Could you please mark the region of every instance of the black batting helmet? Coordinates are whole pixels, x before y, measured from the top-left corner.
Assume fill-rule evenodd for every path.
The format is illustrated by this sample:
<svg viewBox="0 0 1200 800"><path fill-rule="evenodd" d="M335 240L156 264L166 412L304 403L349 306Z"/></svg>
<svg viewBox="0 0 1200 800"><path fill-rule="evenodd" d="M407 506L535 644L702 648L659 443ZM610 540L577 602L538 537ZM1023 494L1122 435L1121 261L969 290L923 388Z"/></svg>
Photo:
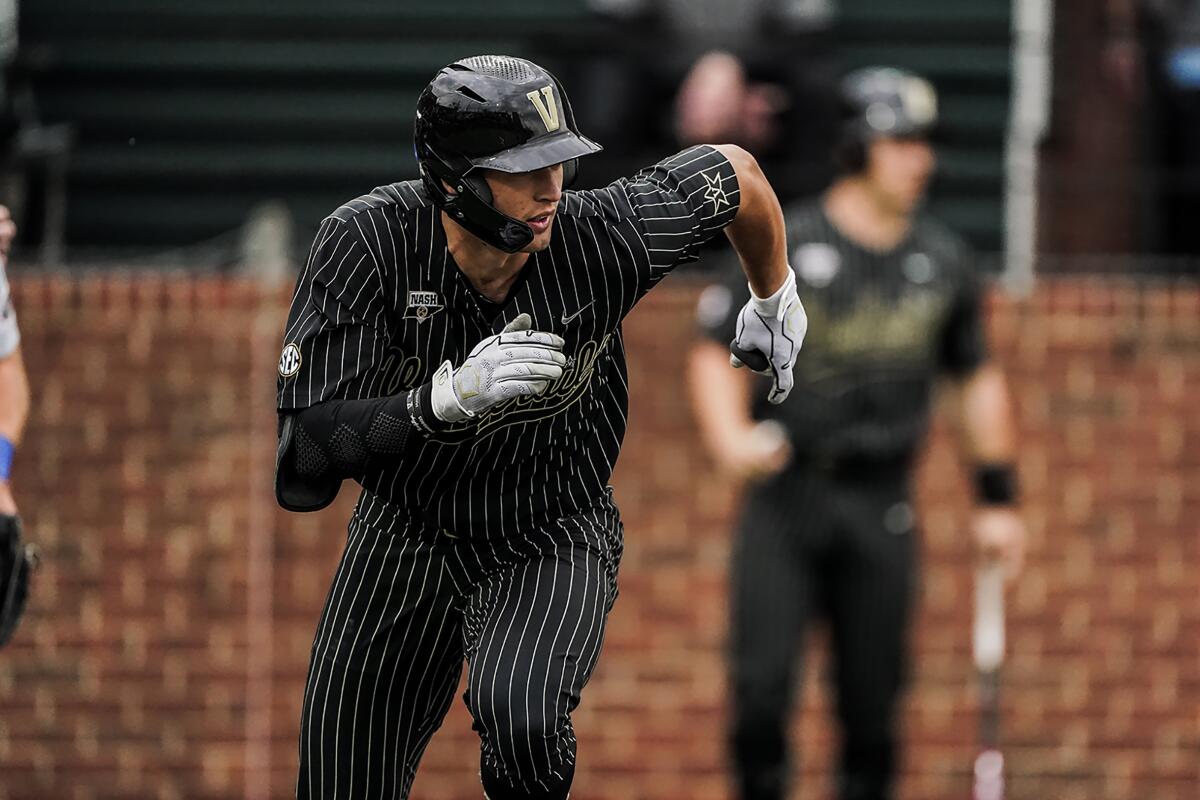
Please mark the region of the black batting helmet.
<svg viewBox="0 0 1200 800"><path fill-rule="evenodd" d="M517 252L530 243L535 234L524 222L505 215L495 208L490 191L479 169L491 169L511 173L526 172L564 163L564 184L571 183L577 158L600 151L602 147L579 132L568 100L559 81L549 71L527 60L506 56L484 55L461 59L441 69L418 98L414 131L414 147L423 181L434 202L473 235L506 252Z"/></svg>
<svg viewBox="0 0 1200 800"><path fill-rule="evenodd" d="M840 166L852 172L860 171L865 165L866 146L873 139L881 137L931 137L937 125L938 104L936 91L929 81L909 71L891 67L868 67L851 72L842 80L840 89L843 111L843 132L837 155Z"/></svg>

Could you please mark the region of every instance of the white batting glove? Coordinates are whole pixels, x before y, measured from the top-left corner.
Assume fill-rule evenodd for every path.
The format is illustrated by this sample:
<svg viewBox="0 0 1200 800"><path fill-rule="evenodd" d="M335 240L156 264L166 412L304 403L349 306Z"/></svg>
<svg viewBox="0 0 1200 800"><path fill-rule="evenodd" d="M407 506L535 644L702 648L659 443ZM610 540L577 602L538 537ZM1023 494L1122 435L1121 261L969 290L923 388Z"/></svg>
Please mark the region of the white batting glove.
<svg viewBox="0 0 1200 800"><path fill-rule="evenodd" d="M764 299L756 297L751 288L751 298L739 313L735 338L731 344L730 362L736 369L745 366L755 372L772 376L773 384L767 399L773 404L783 403L793 387L793 367L807 330L808 323L806 314L797 293L795 273L789 268L784 284L769 297Z"/></svg>
<svg viewBox="0 0 1200 800"><path fill-rule="evenodd" d="M561 352L565 340L554 334L530 330L532 323L531 317L523 312L500 332L478 343L459 367L454 368L449 361L444 362L433 376L431 398L433 412L443 422L461 422L485 412L494 406L516 397L542 394L550 383L561 376L567 359Z"/></svg>

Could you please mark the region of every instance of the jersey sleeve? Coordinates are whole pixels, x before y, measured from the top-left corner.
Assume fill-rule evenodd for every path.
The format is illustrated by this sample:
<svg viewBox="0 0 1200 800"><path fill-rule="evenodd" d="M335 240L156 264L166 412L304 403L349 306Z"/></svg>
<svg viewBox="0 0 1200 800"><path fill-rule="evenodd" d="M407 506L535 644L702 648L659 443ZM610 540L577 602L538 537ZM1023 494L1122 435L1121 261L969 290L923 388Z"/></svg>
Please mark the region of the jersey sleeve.
<svg viewBox="0 0 1200 800"><path fill-rule="evenodd" d="M380 369L389 343L381 268L364 242L353 217L348 222L332 216L322 224L292 299L278 370L277 404L280 411L300 409L331 399L358 399L373 396L380 381Z"/></svg>
<svg viewBox="0 0 1200 800"><path fill-rule="evenodd" d="M678 264L697 260L699 247L732 221L736 215L740 204L738 180L733 166L721 152L706 144L690 148L638 173L625 185L641 237L645 245L651 279L656 281Z"/></svg>
<svg viewBox="0 0 1200 800"><path fill-rule="evenodd" d="M983 291L983 282L976 270L973 258L965 243L959 243L956 249L959 272L959 278L952 304L941 333L940 352L940 369L953 377L962 377L971 373L986 361L988 356L982 309Z"/></svg>
<svg viewBox="0 0 1200 800"><path fill-rule="evenodd" d="M17 349L20 343L20 334L18 326L16 313L12 302L10 286L7 277L7 267L4 261L0 259L0 358L6 358L12 355Z"/></svg>

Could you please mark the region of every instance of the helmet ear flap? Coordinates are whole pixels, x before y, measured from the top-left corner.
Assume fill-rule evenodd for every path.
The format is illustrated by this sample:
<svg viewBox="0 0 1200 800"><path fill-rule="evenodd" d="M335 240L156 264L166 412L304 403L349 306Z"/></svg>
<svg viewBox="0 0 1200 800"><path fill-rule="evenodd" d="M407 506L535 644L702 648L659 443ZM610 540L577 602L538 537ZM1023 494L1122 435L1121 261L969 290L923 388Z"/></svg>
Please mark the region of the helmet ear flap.
<svg viewBox="0 0 1200 800"><path fill-rule="evenodd" d="M486 204L492 204L493 200L493 196L484 176L476 172L469 172L461 178L461 182L465 184L472 189L477 197ZM457 192L459 187L455 187Z"/></svg>
<svg viewBox="0 0 1200 800"><path fill-rule="evenodd" d="M440 199L443 204L453 202L455 197L464 193L464 187L472 190L476 197L484 203L491 204L493 197L485 178L479 173L469 171L465 174L456 174L455 170L431 158L419 162L418 168L425 187L432 196ZM449 184L449 191L443 184Z"/></svg>
<svg viewBox="0 0 1200 800"><path fill-rule="evenodd" d="M565 189L573 185L578 176L578 158L574 158L563 163L563 176L562 187Z"/></svg>

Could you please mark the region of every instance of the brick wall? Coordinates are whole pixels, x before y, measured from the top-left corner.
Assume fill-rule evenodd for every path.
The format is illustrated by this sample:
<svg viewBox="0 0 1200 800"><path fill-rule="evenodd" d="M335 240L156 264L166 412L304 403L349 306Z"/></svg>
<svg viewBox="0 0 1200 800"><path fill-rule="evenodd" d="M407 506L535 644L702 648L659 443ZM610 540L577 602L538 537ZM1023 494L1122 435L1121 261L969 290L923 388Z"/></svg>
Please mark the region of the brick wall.
<svg viewBox="0 0 1200 800"><path fill-rule="evenodd" d="M15 485L30 533L47 554L32 610L15 640L0 655L0 799L291 797L297 714L312 632L344 535L351 492L325 513L294 516L275 511L270 494L273 372L286 293L210 278L51 277L18 279L15 288L36 402L26 440L17 458ZM992 332L1013 380L1023 437L1021 465L1032 537L1029 569L1010 597L1010 658L1005 677L1004 722L1012 798L1118 798L1190 800L1200 796L1200 417L1200 290L1067 280L1044 284L1027 304L992 298ZM600 665L577 716L581 753L576 799L706 800L729 797L722 755L724 578L735 489L721 482L693 437L691 418L681 411L681 364L696 287L677 279L649 297L627 325L635 405L616 483L628 527L621 591ZM939 424L920 476L924 546L923 601L915 637L918 668L906 715L905 799L966 797L975 721L969 654L969 546L962 530L968 507L950 432ZM477 800L476 749L465 710L457 703L427 754L413 795L421 800ZM795 728L804 754L801 798L828 797L826 769L834 741L821 691L823 650L819 635Z"/></svg>

